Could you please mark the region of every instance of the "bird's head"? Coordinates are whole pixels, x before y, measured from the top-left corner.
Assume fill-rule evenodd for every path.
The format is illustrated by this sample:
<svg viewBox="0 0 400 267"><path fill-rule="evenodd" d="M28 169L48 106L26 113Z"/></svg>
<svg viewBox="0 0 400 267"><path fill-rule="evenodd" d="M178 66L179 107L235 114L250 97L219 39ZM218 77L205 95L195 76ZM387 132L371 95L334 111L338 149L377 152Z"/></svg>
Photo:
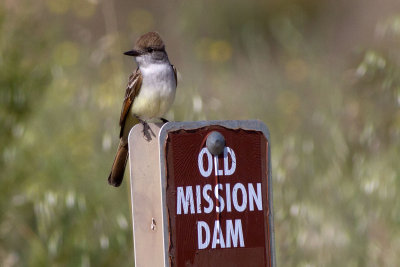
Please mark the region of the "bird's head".
<svg viewBox="0 0 400 267"><path fill-rule="evenodd" d="M157 32L149 32L139 37L136 41L133 49L124 53L126 55L135 57L136 62L140 65L143 65L160 62L167 60L169 59L165 50L165 46L160 36Z"/></svg>

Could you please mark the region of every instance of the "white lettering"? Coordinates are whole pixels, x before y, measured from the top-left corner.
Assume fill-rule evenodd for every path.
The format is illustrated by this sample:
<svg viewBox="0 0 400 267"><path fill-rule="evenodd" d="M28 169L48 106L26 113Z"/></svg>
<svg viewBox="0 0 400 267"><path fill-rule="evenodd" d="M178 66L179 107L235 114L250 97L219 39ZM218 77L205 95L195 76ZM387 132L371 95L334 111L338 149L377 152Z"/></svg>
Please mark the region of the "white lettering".
<svg viewBox="0 0 400 267"><path fill-rule="evenodd" d="M218 156L214 156L214 160L215 172L215 176L220 176L224 175L223 170L220 170L219 167L219 161Z"/></svg>
<svg viewBox="0 0 400 267"><path fill-rule="evenodd" d="M226 223L226 247L229 248L231 247L231 240L232 242L234 247L237 247L238 243L238 239L239 239L240 247L244 247L244 240L243 235L242 224L240 219L235 219L235 227L233 227L233 225L232 220L227 220Z"/></svg>
<svg viewBox="0 0 400 267"><path fill-rule="evenodd" d="M194 203L192 187L191 186L187 186L186 189L186 196L184 193L183 187L178 187L177 190L177 214L181 214L182 212L182 206L183 208L184 214L187 214L189 205L190 203L190 208L191 214L195 213L194 207Z"/></svg>
<svg viewBox="0 0 400 267"><path fill-rule="evenodd" d="M240 247L245 247L242 223L240 219L235 219L234 222L231 220L226 220L226 233L225 237L227 242L225 244L223 233L221 228L220 221L216 220L214 226L211 248L214 249L219 245L222 248ZM210 228L206 221L197 221L198 245L198 249L204 249L208 247L210 243Z"/></svg>
<svg viewBox="0 0 400 267"><path fill-rule="evenodd" d="M198 156L198 164L199 170L202 176L205 177L209 177L212 171L213 165L212 160L212 156L211 154L205 146L200 152ZM208 162L208 166L207 172L204 168L203 163L203 159L205 153L207 156Z"/></svg>
<svg viewBox="0 0 400 267"><path fill-rule="evenodd" d="M217 184L215 187L214 193L217 200L218 200L216 204L216 212L220 212L219 213L223 211L224 209L224 199L220 196L218 191L220 190L218 189L223 189L223 185L221 184Z"/></svg>
<svg viewBox="0 0 400 267"><path fill-rule="evenodd" d="M230 185L228 182L226 185L226 200L227 212L231 212L231 196Z"/></svg>
<svg viewBox="0 0 400 267"><path fill-rule="evenodd" d="M210 231L209 227L207 223L203 221L199 221L197 222L198 238L198 249L204 249L209 245L210 241ZM203 242L203 228L205 232L205 239Z"/></svg>
<svg viewBox="0 0 400 267"><path fill-rule="evenodd" d="M234 206L237 211L242 212L246 209L247 203L247 195L246 190L243 184L239 183L237 183L233 188L232 197ZM238 203L238 198L237 196L239 188L241 190L242 194L242 203L240 206Z"/></svg>
<svg viewBox="0 0 400 267"><path fill-rule="evenodd" d="M232 185L229 183L223 184L219 183L214 186L210 184L190 186L185 186L177 187L176 200L176 206L177 214L194 214L209 213L213 212L215 205L215 211L218 213L235 211L242 212L248 208L249 211L261 211L263 207L262 183L249 183L247 188L241 183L237 183Z"/></svg>
<svg viewBox="0 0 400 267"><path fill-rule="evenodd" d="M204 212L206 213L210 213L213 209L213 201L209 194L208 195L207 191L211 191L211 189L212 189L210 184L206 184L203 188L203 198L208 202L209 206L207 207L208 208L204 207Z"/></svg>
<svg viewBox="0 0 400 267"><path fill-rule="evenodd" d="M200 185L196 185L196 201L197 213L200 214L201 212L201 187Z"/></svg>
<svg viewBox="0 0 400 267"><path fill-rule="evenodd" d="M216 219L214 226L213 239L212 244L212 248L216 248L217 243L218 244L222 247L220 248L225 248L225 244L222 232L220 225L220 222L217 220Z"/></svg>
<svg viewBox="0 0 400 267"><path fill-rule="evenodd" d="M236 159L235 154L233 150L234 149L228 148L230 147L225 147L224 150L224 174L227 175L231 175L235 172L236 168ZM230 168L229 169L228 162L228 153L231 157L232 164Z"/></svg>
<svg viewBox="0 0 400 267"><path fill-rule="evenodd" d="M223 169L220 169L218 156L212 156L206 147L203 147L199 153L198 158L198 167L200 172L203 177L209 177L211 174L214 166L214 170L215 176L219 176L226 175L226 176L231 175L235 172L236 168L236 157L234 151L229 147L224 147L223 162ZM207 157L207 169L205 169L204 162L204 155L208 156ZM229 166L229 156L231 159L231 166Z"/></svg>
<svg viewBox="0 0 400 267"><path fill-rule="evenodd" d="M257 194L256 194L254 189L253 184L249 183L248 185L249 203L249 207L250 211L253 211L254 209L254 203L255 201L258 210L262 210L262 200L261 187L261 183L257 183Z"/></svg>

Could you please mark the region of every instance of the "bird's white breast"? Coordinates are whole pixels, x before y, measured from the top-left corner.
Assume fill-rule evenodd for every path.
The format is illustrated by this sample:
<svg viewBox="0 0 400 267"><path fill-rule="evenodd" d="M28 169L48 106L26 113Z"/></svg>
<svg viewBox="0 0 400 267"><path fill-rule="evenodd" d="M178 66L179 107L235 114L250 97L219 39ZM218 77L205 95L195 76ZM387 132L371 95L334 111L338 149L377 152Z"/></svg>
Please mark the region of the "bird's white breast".
<svg viewBox="0 0 400 267"><path fill-rule="evenodd" d="M143 78L141 88L132 105L131 112L143 119L160 118L166 113L172 104L175 97L176 83L173 69L169 62L157 64L150 64L144 67L139 67Z"/></svg>

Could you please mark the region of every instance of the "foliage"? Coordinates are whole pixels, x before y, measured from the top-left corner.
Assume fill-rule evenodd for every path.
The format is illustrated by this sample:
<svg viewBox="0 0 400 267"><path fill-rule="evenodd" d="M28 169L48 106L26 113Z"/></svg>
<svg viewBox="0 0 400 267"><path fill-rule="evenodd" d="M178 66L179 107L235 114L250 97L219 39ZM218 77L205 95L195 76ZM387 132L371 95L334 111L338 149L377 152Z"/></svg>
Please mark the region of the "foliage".
<svg viewBox="0 0 400 267"><path fill-rule="evenodd" d="M306 0L268 1L175 1L171 3L160 1L132 3L128 1L66 1L38 0L32 8L28 0L7 0L0 3L0 219L0 266L133 266L133 247L129 204L130 200L128 180L118 189L111 188L106 181L118 140L118 116L128 74L136 66L120 53L129 49L138 34L155 29L164 37L171 60L179 69L179 86L174 108L166 117L176 120L228 119L261 119L269 126L272 138L272 153L277 264L283 266L397 266L400 247L400 166L400 109L400 14L391 13L392 1L330 1ZM370 12L382 6L389 7L378 14Z"/></svg>

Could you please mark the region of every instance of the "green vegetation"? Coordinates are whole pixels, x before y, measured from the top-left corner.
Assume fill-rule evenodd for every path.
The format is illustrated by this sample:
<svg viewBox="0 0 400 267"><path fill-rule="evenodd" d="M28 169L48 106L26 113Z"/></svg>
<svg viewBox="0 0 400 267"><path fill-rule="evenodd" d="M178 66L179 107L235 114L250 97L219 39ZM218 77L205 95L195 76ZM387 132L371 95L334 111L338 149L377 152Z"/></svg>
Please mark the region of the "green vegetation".
<svg viewBox="0 0 400 267"><path fill-rule="evenodd" d="M396 0L370 1L291 0L283 1L229 0L133 2L129 1L67 0L38 0L33 4L27 0L4 0L0 5L0 266L133 266L133 255L128 178L118 190L109 186L106 181L117 145L119 112L128 76L135 66L130 59L122 55L139 35L150 30L157 30L164 38L170 58L179 70L179 86L173 110L165 116L171 120L260 119L268 125L271 132L277 262L281 266L399 266L400 236L400 71L400 13Z"/></svg>

